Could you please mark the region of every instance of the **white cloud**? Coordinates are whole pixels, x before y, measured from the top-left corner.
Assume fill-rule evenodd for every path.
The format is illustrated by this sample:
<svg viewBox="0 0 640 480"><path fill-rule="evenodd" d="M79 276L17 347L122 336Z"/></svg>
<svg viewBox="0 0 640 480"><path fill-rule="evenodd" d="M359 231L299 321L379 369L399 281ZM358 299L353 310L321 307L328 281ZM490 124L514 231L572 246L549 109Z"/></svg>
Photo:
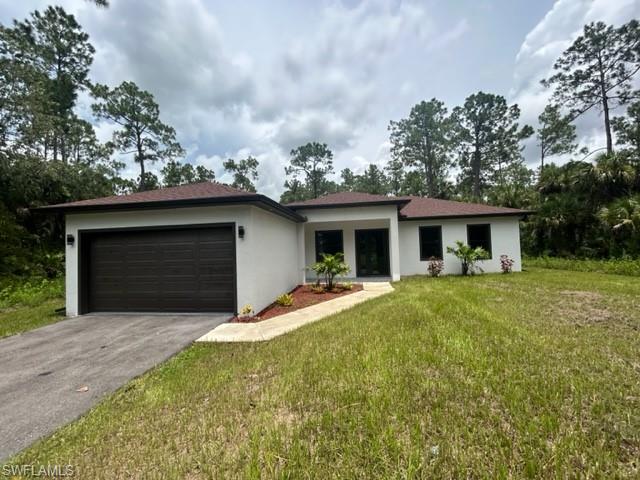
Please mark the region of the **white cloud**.
<svg viewBox="0 0 640 480"><path fill-rule="evenodd" d="M113 1L107 12L95 8L83 11L82 20L92 34L97 51L92 74L113 85L130 78L144 88L152 91L160 103L168 110L173 111L206 105L214 105L218 108L228 108L250 101L252 85L250 57L242 52L234 52L224 43L220 27L215 16L208 11L200 0L183 0L179 2L164 0L144 0L135 2Z"/></svg>
<svg viewBox="0 0 640 480"><path fill-rule="evenodd" d="M261 162L258 189L276 198L283 189L284 169L291 148L311 140L326 142L335 153L336 170L349 165L359 169L370 161L382 165L388 157L388 147L377 150L381 142L386 142L389 106L424 92L424 79L411 76L421 64L421 58L461 40L472 27L466 18L437 19L428 5L418 1L374 0L345 5L338 0L284 7L274 4L255 5L249 13L244 5L232 6L207 0L111 0L109 9L100 9L86 0L58 0L68 12L74 13L97 49L91 79L114 86L129 79L153 94L161 107L161 118L175 128L191 162L212 168L220 180L229 180L221 165L227 157L241 158L251 153ZM47 0L28 5L1 0L0 18L25 18L30 10L45 7ZM104 140L112 134L113 126L101 121L95 125L100 138ZM90 98L83 96L78 107L83 117L90 118ZM130 161L125 173L136 177L139 169ZM148 166L150 171L159 171L161 164ZM294 12L304 16L296 19Z"/></svg>
<svg viewBox="0 0 640 480"><path fill-rule="evenodd" d="M550 75L555 61L568 46L580 35L585 24L595 21L603 21L608 24L619 25L640 16L640 2L636 0L558 0L547 14L526 36L516 57L513 86L509 95L511 100L519 105L522 111L522 121L531 125L536 125L538 116L548 102L551 91L542 87L540 81ZM600 147L605 143L601 125L602 121L595 111L579 118L576 123L580 144L591 149ZM529 162L536 162L538 158L533 139L527 142L526 155ZM569 157L554 159L560 162L566 161Z"/></svg>
<svg viewBox="0 0 640 480"><path fill-rule="evenodd" d="M180 140L190 153L190 161L214 169L218 178L226 180L221 161L229 157L241 158L249 152L261 161L259 190L276 197L282 190L284 166L290 149L312 140L326 142L335 152L354 147L358 138L376 117L376 109L382 99L378 78L388 59L402 50L405 42L419 42L425 47L443 45L460 37L468 28L466 21L459 21L446 33L437 32L424 6L410 2L379 1L363 2L354 7L329 2L320 10L318 20L308 25L305 34L284 45L267 60L255 61L250 54L230 45L216 15L200 0L174 1L170 0L129 2L113 0L109 11L81 7L80 20L90 33L97 50L93 75L96 80L114 85L128 78L153 93L160 104L163 118L177 128Z"/></svg>

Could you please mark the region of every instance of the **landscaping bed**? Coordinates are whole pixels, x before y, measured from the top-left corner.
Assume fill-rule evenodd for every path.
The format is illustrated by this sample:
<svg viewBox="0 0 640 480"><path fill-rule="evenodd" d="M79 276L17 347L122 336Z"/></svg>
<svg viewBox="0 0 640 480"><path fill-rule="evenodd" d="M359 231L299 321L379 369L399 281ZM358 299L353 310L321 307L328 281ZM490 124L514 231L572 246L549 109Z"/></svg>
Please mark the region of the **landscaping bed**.
<svg viewBox="0 0 640 480"><path fill-rule="evenodd" d="M343 288L339 285L331 291L315 292L313 283L312 284L300 285L290 292L293 298L293 304L290 306L284 306L280 305L275 302L270 305L254 316L240 317L234 317L230 322L239 323L251 323L261 321L298 310L312 305L360 291L363 289L362 284L352 284L350 289Z"/></svg>

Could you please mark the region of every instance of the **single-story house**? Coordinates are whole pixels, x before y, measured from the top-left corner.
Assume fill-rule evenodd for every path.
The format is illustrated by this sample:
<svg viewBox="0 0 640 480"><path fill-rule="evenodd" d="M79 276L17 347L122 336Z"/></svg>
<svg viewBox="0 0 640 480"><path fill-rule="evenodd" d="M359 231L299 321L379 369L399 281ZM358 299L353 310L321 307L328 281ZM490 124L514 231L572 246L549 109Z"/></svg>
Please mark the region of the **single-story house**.
<svg viewBox="0 0 640 480"><path fill-rule="evenodd" d="M137 193L79 201L43 207L39 210L63 212L66 220L66 309L69 316L93 312L235 312L249 303L256 312L270 304L276 297L311 278L308 268L323 253L343 252L355 279L384 278L396 281L403 276L427 273L427 258L443 258L445 275L461 272L460 261L446 251L457 240L483 247L491 253L491 259L480 263L485 272L500 272L500 255L507 255L514 260L514 271L521 269L519 219L529 212L523 210L419 197L397 197L351 192L337 193L314 199L283 205L261 194L245 192L220 183L206 182Z"/></svg>

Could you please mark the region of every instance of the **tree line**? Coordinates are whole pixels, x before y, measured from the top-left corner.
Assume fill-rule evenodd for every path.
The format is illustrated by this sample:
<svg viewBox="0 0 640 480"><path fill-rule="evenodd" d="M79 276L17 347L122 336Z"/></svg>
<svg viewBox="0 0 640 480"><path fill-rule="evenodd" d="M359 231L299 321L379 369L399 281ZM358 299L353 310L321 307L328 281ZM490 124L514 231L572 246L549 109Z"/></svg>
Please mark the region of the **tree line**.
<svg viewBox="0 0 640 480"><path fill-rule="evenodd" d="M327 145L313 142L292 151L282 201L288 202L340 191L360 191L379 194L412 195L487 203L536 211L523 223L522 241L525 252L531 254L597 257L640 255L640 93L634 90L634 78L640 68L640 25L634 20L617 27L598 22L585 25L582 33L554 64L552 74L540 83L551 92L549 103L539 115L537 126L521 125L519 105L509 105L504 96L482 92L471 94L462 104L451 109L438 99L420 102L411 109L407 117L389 124L391 150L389 162L385 166L369 165L361 175L346 168L339 173L340 181L333 181L333 156ZM577 141L575 121L589 112L597 113L602 122L605 145L589 151ZM523 156L524 141L533 137L539 156L539 166L530 169ZM571 160L559 166L551 161L562 154Z"/></svg>
<svg viewBox="0 0 640 480"><path fill-rule="evenodd" d="M585 26L583 33L554 65L554 74L542 83L553 92L551 103L540 114L538 128L520 124L520 109L500 95L482 92L471 95L462 104L451 109L438 99L419 102L404 119L389 122L390 161L382 166L371 164L360 174L346 168L334 179L333 154L327 144L313 141L292 150L285 171L286 179L281 202L312 198L334 191L361 191L380 194L417 195L483 202L538 210L524 226L524 246L532 253L591 255L638 255L638 194L640 186L640 105L632 81L640 66L639 28L636 20L618 27L595 23ZM161 119L159 106L151 93L126 80L114 87L94 83L89 79L95 49L79 23L61 7L47 7L9 25L0 25L0 246L0 273L24 273L32 269L46 269L53 253L61 250L63 227L61 219L32 213L30 207L215 179L214 170L184 162L185 151L177 139L176 130ZM606 140L605 152L593 162L577 159L559 167L549 161L559 154L585 156L576 141L575 120L593 109L601 114ZM223 161L223 168L232 175L232 186L249 191L257 190L259 160L250 157ZM540 154L540 168L529 169L523 159L523 141L535 135ZM114 126L112 138L100 143L91 120L109 122ZM92 119L77 115L78 98L90 98ZM139 167L138 179L130 180L122 175L128 157ZM150 163L163 162L159 177L149 170ZM626 115L616 116L611 113L618 107L626 107ZM108 6L108 2L94 1L97 6Z"/></svg>
<svg viewBox="0 0 640 480"><path fill-rule="evenodd" d="M95 52L88 35L74 17L58 6L51 6L42 11L34 11L25 20L14 20L11 25L0 25L0 178L0 273L53 273L60 265L58 252L62 245L63 224L61 219L32 213L30 208L50 204L197 182L214 180L214 170L180 161L186 155L173 128L161 120L159 106L152 94L125 80L114 88L91 82L89 76ZM233 175L235 187L255 191L258 161L250 157L237 161L229 159L223 167ZM92 123L75 112L80 95L89 96L94 120L111 122L115 127L111 140L99 142ZM124 178L122 172L127 158L132 158L141 171L136 180ZM164 161L159 178L147 169L150 163ZM94 1L98 7L108 7L108 1Z"/></svg>

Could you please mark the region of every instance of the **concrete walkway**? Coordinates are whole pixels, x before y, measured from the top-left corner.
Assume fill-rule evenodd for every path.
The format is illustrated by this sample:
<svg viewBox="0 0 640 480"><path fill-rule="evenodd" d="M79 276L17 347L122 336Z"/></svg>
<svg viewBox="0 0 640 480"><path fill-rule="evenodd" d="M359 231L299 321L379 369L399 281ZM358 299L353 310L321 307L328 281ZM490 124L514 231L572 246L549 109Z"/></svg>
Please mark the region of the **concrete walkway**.
<svg viewBox="0 0 640 480"><path fill-rule="evenodd" d="M363 286L363 290L330 300L262 321L254 323L223 323L197 340L199 342L251 342L268 340L349 308L373 298L392 292L394 288L387 282L365 282Z"/></svg>

